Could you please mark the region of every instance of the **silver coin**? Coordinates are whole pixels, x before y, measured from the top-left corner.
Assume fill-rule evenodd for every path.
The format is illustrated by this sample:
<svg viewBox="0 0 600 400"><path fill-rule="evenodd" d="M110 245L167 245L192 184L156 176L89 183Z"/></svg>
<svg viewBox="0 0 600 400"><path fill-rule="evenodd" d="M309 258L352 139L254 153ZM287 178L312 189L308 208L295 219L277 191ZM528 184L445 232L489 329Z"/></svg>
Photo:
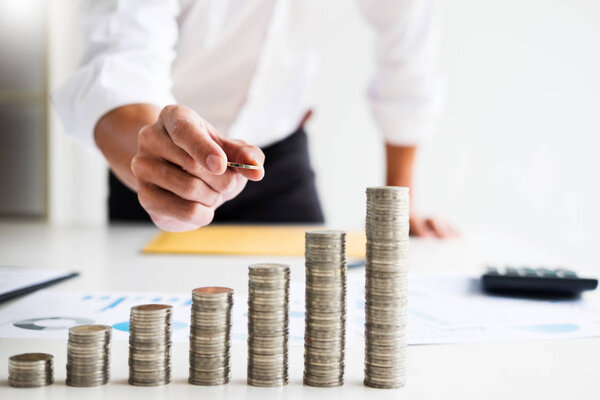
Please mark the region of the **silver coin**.
<svg viewBox="0 0 600 400"><path fill-rule="evenodd" d="M66 384L70 386L85 387L99 386L108 383L110 376L110 344L112 329L110 326L102 325L82 325L69 328L69 335L67 353L67 364L66 369L67 373Z"/></svg>
<svg viewBox="0 0 600 400"><path fill-rule="evenodd" d="M408 188L392 187L367 187L367 208L365 225L367 240L366 246L365 317L365 385L378 388L391 388L404 386L405 381L406 337L406 295L407 259L409 248L409 212L410 200Z"/></svg>
<svg viewBox="0 0 600 400"><path fill-rule="evenodd" d="M54 382L53 369L53 355L44 353L25 353L12 356L9 359L9 375L8 382L11 387L30 388L49 385Z"/></svg>
<svg viewBox="0 0 600 400"><path fill-rule="evenodd" d="M168 384L171 379L171 321L173 309L171 305L159 304L145 304L132 307L130 315L129 358L129 383L138 386L155 386Z"/></svg>
<svg viewBox="0 0 600 400"><path fill-rule="evenodd" d="M260 166L254 165L244 164L232 162L227 162L227 166L232 168L236 168L247 169L256 170L260 169Z"/></svg>
<svg viewBox="0 0 600 400"><path fill-rule="evenodd" d="M248 384L256 386L281 386L287 384L287 371L288 367L287 348L289 332L288 326L289 318L289 266L282 264L253 264L249 268L248 324L248 359L247 380Z"/></svg>
<svg viewBox="0 0 600 400"><path fill-rule="evenodd" d="M230 379L230 350L231 310L233 303L233 290L229 288L217 287L205 287L192 290L192 310L191 317L189 362L190 360L189 383L196 385L212 386L229 383Z"/></svg>
<svg viewBox="0 0 600 400"><path fill-rule="evenodd" d="M305 309L304 384L319 387L330 387L342 385L344 377L346 284L347 267L346 246L346 233L342 231L334 231L321 230L306 232L305 258L306 274Z"/></svg>

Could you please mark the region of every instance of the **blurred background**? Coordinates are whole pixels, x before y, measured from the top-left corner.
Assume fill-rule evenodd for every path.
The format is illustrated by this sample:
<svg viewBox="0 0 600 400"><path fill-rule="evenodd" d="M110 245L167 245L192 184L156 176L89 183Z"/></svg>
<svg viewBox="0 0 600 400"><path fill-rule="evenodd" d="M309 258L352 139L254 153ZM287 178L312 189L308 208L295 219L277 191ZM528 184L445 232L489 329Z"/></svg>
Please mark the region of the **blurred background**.
<svg viewBox="0 0 600 400"><path fill-rule="evenodd" d="M441 68L446 84L445 108L436 134L423 147L419 155L414 204L424 214L438 214L453 222L463 234L485 230L507 234L552 252L564 247L581 250L568 258L576 263L593 263L600 222L599 152L600 135L600 2L594 0L546 1L538 0L441 1L443 14ZM50 91L65 81L78 64L77 0L0 0L0 217L46 220L54 224L104 224L106 219L106 164L100 156L66 136L48 100ZM313 46L320 56L320 71L315 84L315 114L308 126L314 166L329 226L360 229L364 220L364 188L384 183L383 146L368 109L364 93L374 67L372 34L352 0L314 1Z"/></svg>

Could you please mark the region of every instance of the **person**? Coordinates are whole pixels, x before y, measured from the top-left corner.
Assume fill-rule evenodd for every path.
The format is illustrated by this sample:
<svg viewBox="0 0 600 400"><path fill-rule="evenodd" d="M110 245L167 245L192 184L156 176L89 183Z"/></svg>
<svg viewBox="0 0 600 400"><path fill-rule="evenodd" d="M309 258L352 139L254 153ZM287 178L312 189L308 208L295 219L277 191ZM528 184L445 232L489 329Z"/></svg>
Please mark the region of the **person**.
<svg viewBox="0 0 600 400"><path fill-rule="evenodd" d="M72 77L53 94L53 100L67 131L100 150L110 165L109 217L111 221L151 219L160 229L171 231L191 230L213 222L293 222L318 223L324 220L315 186L304 125L310 114L310 81L315 69L315 57L308 44L311 8L308 1L284 0L87 0L81 4L85 49L81 65ZM437 70L438 24L435 0L358 0L360 10L376 31L377 69L368 93L373 112L386 143L387 185L412 186L413 165L418 144L434 129L440 94ZM413 212L410 220L412 234L422 236L452 237L452 229L435 218L424 218ZM258 170L227 168L227 161L259 166Z"/></svg>

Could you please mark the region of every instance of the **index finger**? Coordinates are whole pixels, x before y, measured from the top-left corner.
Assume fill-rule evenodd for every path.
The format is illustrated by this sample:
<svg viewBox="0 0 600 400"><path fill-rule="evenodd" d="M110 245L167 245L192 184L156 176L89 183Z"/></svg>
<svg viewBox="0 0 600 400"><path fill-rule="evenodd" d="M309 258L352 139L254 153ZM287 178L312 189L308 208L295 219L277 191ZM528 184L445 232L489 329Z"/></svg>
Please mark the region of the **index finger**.
<svg viewBox="0 0 600 400"><path fill-rule="evenodd" d="M219 175L226 171L226 166L227 156L210 131L209 125L200 117L191 110L182 106L166 106L161 112L159 118L160 123L176 145L184 150L204 168L212 173Z"/></svg>

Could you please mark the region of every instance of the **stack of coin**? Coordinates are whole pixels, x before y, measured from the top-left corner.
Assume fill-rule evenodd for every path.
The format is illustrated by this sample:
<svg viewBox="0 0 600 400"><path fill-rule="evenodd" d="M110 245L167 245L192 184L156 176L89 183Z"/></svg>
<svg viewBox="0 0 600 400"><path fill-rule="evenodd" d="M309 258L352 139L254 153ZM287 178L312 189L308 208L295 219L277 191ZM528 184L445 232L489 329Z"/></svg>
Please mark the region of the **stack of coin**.
<svg viewBox="0 0 600 400"><path fill-rule="evenodd" d="M405 385L406 353L406 290L407 260L409 225L409 188L399 187L373 187L367 189L367 205L366 228L367 241L366 254L366 275L365 374L364 385L377 388L397 388Z"/></svg>
<svg viewBox="0 0 600 400"><path fill-rule="evenodd" d="M346 281L347 264L346 259L346 233L341 231L310 231L306 232L305 251L306 283L305 294L305 342L304 365L304 383L311 386L326 387L339 386L343 384L344 376Z"/></svg>
<svg viewBox="0 0 600 400"><path fill-rule="evenodd" d="M204 287L192 290L192 301L190 339L190 349L189 358L190 362L189 377L189 383L208 386L224 384L230 382L230 347L231 325L231 311L233 303L233 289L221 287Z"/></svg>
<svg viewBox="0 0 600 400"><path fill-rule="evenodd" d="M83 325L73 327L69 329L69 334L67 354L67 375L66 384L70 386L85 387L98 386L106 384L110 378L109 367L110 369L110 353L111 327L104 325Z"/></svg>
<svg viewBox="0 0 600 400"><path fill-rule="evenodd" d="M282 386L288 384L288 320L289 298L289 281L290 271L288 265L280 264L254 264L249 267L248 325L248 360L247 381L249 385L269 387Z"/></svg>
<svg viewBox="0 0 600 400"><path fill-rule="evenodd" d="M147 304L132 307L130 315L129 362L129 383L138 386L155 386L168 384L171 379L171 326L172 306L160 304Z"/></svg>
<svg viewBox="0 0 600 400"><path fill-rule="evenodd" d="M14 355L9 358L9 377L8 382L10 386L22 388L31 388L49 385L54 382L53 371L53 355L42 353L23 353L25 354Z"/></svg>

